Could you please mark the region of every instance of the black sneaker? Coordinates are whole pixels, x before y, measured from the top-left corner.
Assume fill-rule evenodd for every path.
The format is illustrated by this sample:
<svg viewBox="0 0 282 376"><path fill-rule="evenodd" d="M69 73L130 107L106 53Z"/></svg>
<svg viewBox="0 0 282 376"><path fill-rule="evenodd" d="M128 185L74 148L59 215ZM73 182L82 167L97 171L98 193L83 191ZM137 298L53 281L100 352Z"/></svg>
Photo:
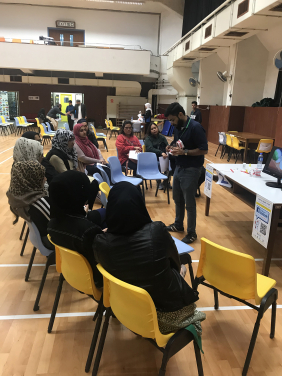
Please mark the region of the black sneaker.
<svg viewBox="0 0 282 376"><path fill-rule="evenodd" d="M197 234L193 232L189 232L181 241L187 244L190 244L194 242L197 238Z"/></svg>
<svg viewBox="0 0 282 376"><path fill-rule="evenodd" d="M172 224L166 227L166 229L170 232L182 232L184 231L184 227L180 228L177 228L175 224Z"/></svg>

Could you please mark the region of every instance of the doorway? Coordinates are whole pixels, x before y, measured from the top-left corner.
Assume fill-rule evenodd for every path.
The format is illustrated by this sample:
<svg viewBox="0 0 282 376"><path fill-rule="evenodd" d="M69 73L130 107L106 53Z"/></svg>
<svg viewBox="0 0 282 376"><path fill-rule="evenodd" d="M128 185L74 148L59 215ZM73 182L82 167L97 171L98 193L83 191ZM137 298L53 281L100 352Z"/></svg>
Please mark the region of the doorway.
<svg viewBox="0 0 282 376"><path fill-rule="evenodd" d="M53 28L48 28L48 36L54 38L56 45L65 46L77 47L77 46L86 44L85 43L85 32L84 30Z"/></svg>
<svg viewBox="0 0 282 376"><path fill-rule="evenodd" d="M69 104L69 100L73 100L72 101L74 107L76 103L76 100L80 100L82 104L83 102L84 104L84 94L82 93L66 93L56 92L52 92L51 95L51 108L55 105L61 104L62 106L62 112L64 113L66 112L66 108ZM64 122L68 122L68 120L67 116L61 116L61 121Z"/></svg>

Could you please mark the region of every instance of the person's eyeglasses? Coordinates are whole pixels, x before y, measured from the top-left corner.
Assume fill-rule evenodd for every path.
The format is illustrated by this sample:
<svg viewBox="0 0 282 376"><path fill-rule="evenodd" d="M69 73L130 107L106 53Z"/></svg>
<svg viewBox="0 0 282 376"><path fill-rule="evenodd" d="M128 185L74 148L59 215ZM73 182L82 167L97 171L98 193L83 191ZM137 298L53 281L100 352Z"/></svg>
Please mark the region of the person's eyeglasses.
<svg viewBox="0 0 282 376"><path fill-rule="evenodd" d="M132 127L126 127L123 129L129 129L130 130L134 128Z"/></svg>

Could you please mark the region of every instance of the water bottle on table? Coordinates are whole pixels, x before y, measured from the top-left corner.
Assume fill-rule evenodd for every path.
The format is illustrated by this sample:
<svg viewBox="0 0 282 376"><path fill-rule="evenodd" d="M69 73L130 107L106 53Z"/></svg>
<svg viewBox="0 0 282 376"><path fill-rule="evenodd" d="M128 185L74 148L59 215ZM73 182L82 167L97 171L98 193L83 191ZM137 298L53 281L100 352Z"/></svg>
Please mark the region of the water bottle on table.
<svg viewBox="0 0 282 376"><path fill-rule="evenodd" d="M263 153L260 153L258 157L257 165L256 174L257 176L261 176L261 173L263 169Z"/></svg>

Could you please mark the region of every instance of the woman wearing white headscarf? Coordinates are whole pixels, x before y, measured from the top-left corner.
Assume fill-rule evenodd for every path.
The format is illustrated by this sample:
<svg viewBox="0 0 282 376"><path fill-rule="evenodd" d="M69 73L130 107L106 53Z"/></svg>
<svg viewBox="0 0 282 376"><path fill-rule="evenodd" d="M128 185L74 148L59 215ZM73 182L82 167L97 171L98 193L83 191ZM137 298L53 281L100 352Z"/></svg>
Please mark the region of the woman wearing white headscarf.
<svg viewBox="0 0 282 376"><path fill-rule="evenodd" d="M147 131L149 126L151 122L151 118L153 117L153 113L152 110L151 105L150 103L146 103L145 106L146 111L145 114L145 124L146 122L145 129L145 134L147 134Z"/></svg>
<svg viewBox="0 0 282 376"><path fill-rule="evenodd" d="M34 160L32 161L37 161L41 162L43 155L43 146L37 141L21 137L16 142L14 147L13 154L14 162L24 162Z"/></svg>

